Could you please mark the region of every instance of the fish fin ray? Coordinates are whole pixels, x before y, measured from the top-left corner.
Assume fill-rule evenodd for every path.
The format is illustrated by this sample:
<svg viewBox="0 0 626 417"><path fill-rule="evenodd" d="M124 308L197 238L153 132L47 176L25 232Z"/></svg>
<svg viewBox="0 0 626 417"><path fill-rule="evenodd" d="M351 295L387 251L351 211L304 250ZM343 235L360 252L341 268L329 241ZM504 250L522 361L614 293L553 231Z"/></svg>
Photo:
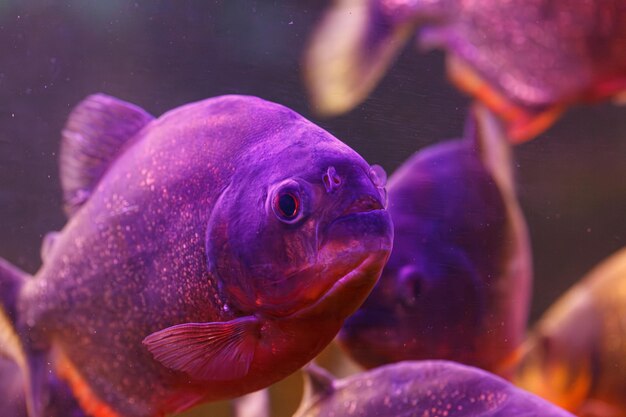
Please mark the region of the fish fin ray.
<svg viewBox="0 0 626 417"><path fill-rule="evenodd" d="M378 9L377 2L367 1L339 0L324 17L314 32L306 51L304 59L305 79L314 109L318 114L330 116L337 115L348 111L364 100L382 77L387 69L400 53L414 31L416 24L412 21L399 23L393 21Z"/></svg>
<svg viewBox="0 0 626 417"><path fill-rule="evenodd" d="M142 109L134 105L103 94L95 94L89 96L79 103L72 111L62 133L62 139L60 155L60 178L63 190L64 206L66 213L71 216L87 201L91 193L112 162L117 158L126 143L154 118Z"/></svg>
<svg viewBox="0 0 626 417"><path fill-rule="evenodd" d="M186 323L173 326L151 334L144 339L143 343L152 354L154 358L168 368L183 372L198 380L230 380L242 377L248 372L259 336L259 323L257 317L248 316L225 322L197 323Z"/></svg>

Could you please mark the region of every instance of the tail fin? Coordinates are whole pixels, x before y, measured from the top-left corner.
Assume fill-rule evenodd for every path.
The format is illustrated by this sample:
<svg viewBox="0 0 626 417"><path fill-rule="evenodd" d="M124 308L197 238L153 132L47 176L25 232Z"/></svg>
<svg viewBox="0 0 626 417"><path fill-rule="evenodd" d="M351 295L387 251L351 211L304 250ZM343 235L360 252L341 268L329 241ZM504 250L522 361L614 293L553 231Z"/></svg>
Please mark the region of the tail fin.
<svg viewBox="0 0 626 417"><path fill-rule="evenodd" d="M25 345L16 326L18 319L17 303L24 283L29 279L29 275L0 257L0 355L5 356L14 361L22 371L24 378L28 412L30 417L41 417L43 410L48 398L47 393L47 353L30 351Z"/></svg>

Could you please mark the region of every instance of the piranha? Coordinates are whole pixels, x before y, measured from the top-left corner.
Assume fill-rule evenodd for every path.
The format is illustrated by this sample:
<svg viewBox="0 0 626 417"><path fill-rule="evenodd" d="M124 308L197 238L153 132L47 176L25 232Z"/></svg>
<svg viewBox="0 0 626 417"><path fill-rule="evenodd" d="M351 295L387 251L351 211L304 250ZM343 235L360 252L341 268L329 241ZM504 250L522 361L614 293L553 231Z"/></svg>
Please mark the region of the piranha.
<svg viewBox="0 0 626 417"><path fill-rule="evenodd" d="M441 47L447 51L447 74L457 87L486 104L506 122L509 140L519 142L532 138L550 126L567 107L576 103L623 97L626 90L626 2L622 0L515 0L511 1L493 0L472 1L450 0L336 0L334 6L324 17L313 35L305 56L305 75L314 108L321 114L334 115L348 111L366 97L407 42L415 33L422 49Z"/></svg>
<svg viewBox="0 0 626 417"><path fill-rule="evenodd" d="M337 381L322 368L311 366L305 369L305 397L294 417L327 417L342 416L365 417L392 416L412 417L437 416L472 417L505 417L518 416L573 417L571 414L534 395L515 387L501 378L482 370L452 362L451 361L408 361L384 366Z"/></svg>
<svg viewBox="0 0 626 417"><path fill-rule="evenodd" d="M368 368L402 360L445 359L476 366L506 376L524 338L532 277L531 257L526 224L515 195L510 149L498 120L484 106L476 105L470 110L464 139L446 141L417 152L391 176L388 187L389 211L394 221L395 234L393 251L378 283L366 301L356 313L347 319L339 335L339 341L359 364Z"/></svg>
<svg viewBox="0 0 626 417"><path fill-rule="evenodd" d="M84 411L93 417L150 417L179 412L198 403L236 397L265 387L289 375L308 362L333 339L347 316L356 310L376 283L392 247L393 227L385 205L384 177L351 148L288 108L253 97L228 95L178 107L156 119L136 106L105 95L91 95L74 108L63 131L60 158L60 177L69 221L61 231L44 239L42 268L32 277L4 261L0 262L0 337L4 351L23 369L30 417L40 417L50 390L45 375L53 368L69 385Z"/></svg>
<svg viewBox="0 0 626 417"><path fill-rule="evenodd" d="M523 349L523 355L514 379L516 384L581 416L626 417L626 307L626 249L622 249L597 266L583 279L557 300L544 314L534 327Z"/></svg>

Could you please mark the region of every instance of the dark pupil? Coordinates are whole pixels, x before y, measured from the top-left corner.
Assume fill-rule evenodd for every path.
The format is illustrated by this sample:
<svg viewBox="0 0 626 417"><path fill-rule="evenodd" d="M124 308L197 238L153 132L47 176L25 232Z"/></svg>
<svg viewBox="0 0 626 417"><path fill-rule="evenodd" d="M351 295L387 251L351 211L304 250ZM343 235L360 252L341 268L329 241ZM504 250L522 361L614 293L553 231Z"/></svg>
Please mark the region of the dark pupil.
<svg viewBox="0 0 626 417"><path fill-rule="evenodd" d="M297 203L295 197L290 194L284 194L279 197L278 204L280 210L284 216L290 218L295 216L297 208Z"/></svg>

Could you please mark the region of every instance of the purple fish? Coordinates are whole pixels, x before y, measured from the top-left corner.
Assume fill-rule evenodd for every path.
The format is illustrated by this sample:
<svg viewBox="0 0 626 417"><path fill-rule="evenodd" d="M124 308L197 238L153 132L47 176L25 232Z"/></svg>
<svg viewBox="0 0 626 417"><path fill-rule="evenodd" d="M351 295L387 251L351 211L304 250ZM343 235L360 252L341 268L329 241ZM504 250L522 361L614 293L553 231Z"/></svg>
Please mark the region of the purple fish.
<svg viewBox="0 0 626 417"><path fill-rule="evenodd" d="M514 141L528 140L548 127L567 106L583 101L593 101L622 96L626 91L626 0L620 0L392 0L336 0L334 6L325 17L316 31L306 55L305 70L314 108L325 114L337 114L349 110L365 98L409 39L415 34L423 48L441 47L447 50L447 74L459 88L482 101L507 122L507 136Z"/></svg>
<svg viewBox="0 0 626 417"><path fill-rule="evenodd" d="M364 417L395 416L402 417L539 417L573 417L569 413L534 395L515 387L501 378L479 369L445 361L407 361L381 367L337 381L323 369L312 366L305 368L305 397L294 417L328 417L341 416Z"/></svg>
<svg viewBox="0 0 626 417"><path fill-rule="evenodd" d="M8 417L28 417L27 411L26 400L24 393L24 379L17 364L6 359L0 357L0 386L2 390L2 395L0 395L0 410L2 410L2 415ZM50 395L43 406L45 417L86 417L76 402L68 387L51 372L48 377L48 383L50 386Z"/></svg>
<svg viewBox="0 0 626 417"><path fill-rule="evenodd" d="M0 340L25 373L30 417L42 417L42 401L49 389L44 378L49 364L68 382L86 413L96 417L145 417L180 411L202 402L235 397L266 387L300 368L331 341L346 318L363 302L378 278L391 250L393 230L385 205L384 181L357 153L325 131L285 107L247 96L224 96L182 106L156 119L135 106L104 95L91 95L72 111L64 131L60 157L61 180L69 221L61 232L45 240L42 267L32 279L6 262L0 263Z"/></svg>
<svg viewBox="0 0 626 417"><path fill-rule="evenodd" d="M465 138L434 145L415 154L392 175L389 184L389 211L394 221L395 234L393 252L375 289L357 313L347 319L339 337L340 342L357 362L368 368L402 360L447 359L483 368L492 372L505 373L508 364L524 337L532 276L531 259L526 226L514 192L510 150L499 124L485 107L476 106L471 110Z"/></svg>

